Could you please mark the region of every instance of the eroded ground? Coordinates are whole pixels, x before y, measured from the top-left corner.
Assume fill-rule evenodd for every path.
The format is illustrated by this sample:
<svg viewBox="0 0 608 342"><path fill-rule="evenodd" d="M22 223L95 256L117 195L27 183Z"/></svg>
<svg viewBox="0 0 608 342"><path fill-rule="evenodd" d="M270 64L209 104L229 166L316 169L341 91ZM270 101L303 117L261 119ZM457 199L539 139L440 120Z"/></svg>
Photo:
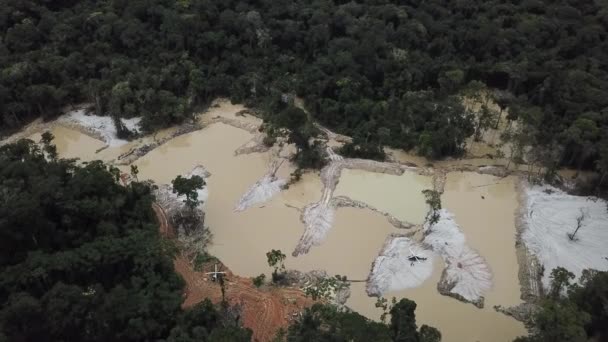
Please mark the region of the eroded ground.
<svg viewBox="0 0 608 342"><path fill-rule="evenodd" d="M294 168L287 160L290 148L260 148L259 119L249 115L235 115L246 108L223 101L205 113L195 125L170 129L118 146L110 146L93 133L59 123L34 125L20 135L37 140L46 127L54 133L59 154L64 157L86 160L100 159L117 165L126 173L130 162L139 167L139 180L150 179L159 184L167 184L178 175L188 173L197 165L203 165L212 175L206 179L209 198L205 204L206 224L214 235L209 250L233 273L226 295L231 303L249 303L244 312L255 312L272 306L270 317L243 318L246 326L252 327L260 340L268 340L271 335L269 331L288 323L289 317L308 302L300 298L302 291L290 292L283 297L271 291L253 289L247 277L271 273L264 254L271 249L280 249L287 255L298 248L298 243L306 232L302 212L315 203L325 204L332 210L332 220L321 237L296 257L288 256L286 267L304 272L319 269L331 274L346 275L349 279L366 281L375 260L391 234L407 235L418 241L423 241L422 226L428 208L421 193L423 189L434 188L442 192L443 207L450 212L466 238L467 245L481 256L491 271L491 288L483 293L486 305L482 309L441 294L436 290L445 266L438 253L429 251L428 265L433 269L430 276L417 287L400 290L398 281L384 296L406 297L416 301L418 324L430 324L440 329L446 341L510 341L515 337L526 333L523 324L494 310L493 305L512 306L521 303L515 243L516 239L515 216L519 204L514 177L497 177L481 173L503 173L504 160L484 158L492 148L478 144L470 155L478 158L430 163L426 160L400 151L387 149L395 163L376 164L357 161L345 161L329 150L329 157L336 166L326 171L331 177L322 178L318 173L306 173L301 181L282 191L261 192L261 200L249 201L242 208L238 204L256 184L269 184L278 179L287 179ZM185 260L178 259L175 266L189 283L186 305L208 296L218 301L219 288L203 275L192 271ZM354 282L347 305L370 318L378 320L380 312L374 305L376 299L366 295L365 282ZM345 138L326 130L330 146L339 145ZM396 228L395 220L409 224ZM272 163L283 160L275 171ZM265 183L268 174L277 178ZM513 165L510 170L526 168ZM485 165L499 165L493 169Z"/></svg>

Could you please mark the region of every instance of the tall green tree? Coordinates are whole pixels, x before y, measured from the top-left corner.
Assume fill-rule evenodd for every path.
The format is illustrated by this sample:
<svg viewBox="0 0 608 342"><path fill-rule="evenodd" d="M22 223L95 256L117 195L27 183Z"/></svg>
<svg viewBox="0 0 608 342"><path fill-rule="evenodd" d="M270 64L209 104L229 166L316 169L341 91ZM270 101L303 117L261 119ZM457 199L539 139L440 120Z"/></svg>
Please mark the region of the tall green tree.
<svg viewBox="0 0 608 342"><path fill-rule="evenodd" d="M184 202L190 209L194 209L198 206L200 202L198 198L198 191L202 189L205 185L205 182L203 178L197 175L194 175L189 178L185 178L180 175L173 180L172 179L173 192L181 196L186 196Z"/></svg>
<svg viewBox="0 0 608 342"><path fill-rule="evenodd" d="M517 342L577 341L604 340L608 334L606 323L608 319L607 301L608 287L608 272L602 272L591 270L584 270L578 282L570 285L570 281L574 278L573 274L562 268L558 268L552 271L552 282L550 295L541 301L539 310L532 317L533 328L531 336L517 338Z"/></svg>

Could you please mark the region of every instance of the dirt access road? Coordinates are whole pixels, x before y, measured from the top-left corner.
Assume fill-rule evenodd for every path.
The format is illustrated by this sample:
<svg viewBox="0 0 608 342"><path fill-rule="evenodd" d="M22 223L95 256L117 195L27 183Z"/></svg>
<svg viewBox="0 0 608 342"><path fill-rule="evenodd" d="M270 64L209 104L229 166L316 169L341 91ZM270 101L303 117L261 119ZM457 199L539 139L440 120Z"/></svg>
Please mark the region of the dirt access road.
<svg viewBox="0 0 608 342"><path fill-rule="evenodd" d="M241 308L241 318L243 325L253 331L253 341L263 342L272 340L280 328L287 328L292 321L298 318L303 310L313 304L312 299L306 297L302 290L294 288L264 286L258 289L254 286L251 279L237 276L224 266L218 263L218 266L222 272L226 272L225 281L225 298L231 306L236 305ZM208 298L214 303L220 303L222 299L221 289L219 283L213 281L204 273L213 271L216 263L210 263L203 265L203 270L199 272L195 271L185 256L179 255L174 261L175 270L182 276L186 283L183 307L190 307ZM168 238L175 238L175 230L171 227L163 209L156 202L153 207L159 222L161 234Z"/></svg>

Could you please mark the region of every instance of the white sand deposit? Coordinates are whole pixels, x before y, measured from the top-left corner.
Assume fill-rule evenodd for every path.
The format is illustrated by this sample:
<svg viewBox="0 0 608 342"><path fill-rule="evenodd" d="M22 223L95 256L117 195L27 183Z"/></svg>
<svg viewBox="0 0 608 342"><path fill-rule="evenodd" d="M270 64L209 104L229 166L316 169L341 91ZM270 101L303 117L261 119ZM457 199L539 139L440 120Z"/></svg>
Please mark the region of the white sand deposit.
<svg viewBox="0 0 608 342"><path fill-rule="evenodd" d="M467 245L465 236L456 222L452 214L443 208L440 212L440 219L434 226L425 225L426 236L423 242L427 244L444 259L446 266L445 275L442 281L451 287L450 292L461 296L468 301L475 302L481 299L486 291L490 289L492 285L492 275L488 265L483 258L474 250Z"/></svg>
<svg viewBox="0 0 608 342"><path fill-rule="evenodd" d="M367 283L367 293L371 296L380 296L389 291L394 291L403 290L419 286L432 275L433 267L433 253L425 249L419 244L408 237L398 236L389 236L382 251L375 261ZM410 258L414 257L421 258L415 261Z"/></svg>
<svg viewBox="0 0 608 342"><path fill-rule="evenodd" d="M599 199L587 197L569 195L558 189L548 186L532 186L524 190L525 201L527 210L522 216L523 231L522 238L529 251L534 254L545 267L544 274L542 280L544 287L549 287L551 271L560 265L579 277L584 269L608 270L608 216L607 203ZM577 228L577 220L583 212L585 217L581 222L581 227L572 241L568 236Z"/></svg>
<svg viewBox="0 0 608 342"><path fill-rule="evenodd" d="M280 192L287 182L285 179L278 179L273 175L267 174L262 179L257 182L244 194L235 207L234 211L238 212L243 211L253 206L266 202Z"/></svg>
<svg viewBox="0 0 608 342"><path fill-rule="evenodd" d="M270 163L268 170L264 176L250 187L239 200L234 209L235 212L241 212L251 207L268 201L280 192L287 183L287 180L279 178L276 175L284 160L279 158L278 157L279 152L275 150L275 157Z"/></svg>
<svg viewBox="0 0 608 342"><path fill-rule="evenodd" d="M80 109L68 113L59 118L58 121L78 125L95 133L100 135L109 147L114 147L123 145L128 143L128 141L117 138L117 132L111 116L107 116L87 115L84 109ZM133 118L129 119L120 119L126 128L135 133L139 133L139 125L141 121L141 118Z"/></svg>

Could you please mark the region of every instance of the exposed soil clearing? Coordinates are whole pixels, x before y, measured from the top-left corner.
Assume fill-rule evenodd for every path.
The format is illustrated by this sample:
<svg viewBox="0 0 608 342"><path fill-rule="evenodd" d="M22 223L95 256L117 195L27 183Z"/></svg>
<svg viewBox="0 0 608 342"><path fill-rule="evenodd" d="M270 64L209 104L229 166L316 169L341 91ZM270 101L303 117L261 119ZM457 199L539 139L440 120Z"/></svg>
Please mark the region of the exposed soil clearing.
<svg viewBox="0 0 608 342"><path fill-rule="evenodd" d="M305 295L303 291L298 288L265 286L257 289L253 284L251 279L237 276L223 265L219 264L219 269L225 273L225 292L224 297L230 306L237 308L240 312L243 326L250 328L253 332L253 340L263 342L272 340L280 328L286 329L294 320L299 318L305 308L312 305L313 301ZM212 263L204 264L200 272L195 271L189 261L183 255L179 255L174 261L174 265L177 272L186 282L185 295L183 307L187 308L203 301L208 298L215 304L219 304L223 300L221 287L218 282L214 282L207 273L215 270L216 264ZM161 234L170 238L175 237L175 231L169 224L165 210L155 203L153 207L157 217Z"/></svg>
<svg viewBox="0 0 608 342"><path fill-rule="evenodd" d="M257 289L253 284L251 279L237 276L224 266L220 266L221 271L226 272L225 289L225 298L230 306L235 306L241 310L242 325L253 330L253 341L267 342L272 340L281 328L286 329L292 322L300 317L305 308L311 306L314 302L303 293L299 288L266 286ZM200 272L194 271L186 259L178 256L174 263L176 270L186 281L186 297L182 306L188 307L200 302L207 298L217 304L222 301L221 286L216 282L211 281L205 273L213 271L215 264L206 264Z"/></svg>

